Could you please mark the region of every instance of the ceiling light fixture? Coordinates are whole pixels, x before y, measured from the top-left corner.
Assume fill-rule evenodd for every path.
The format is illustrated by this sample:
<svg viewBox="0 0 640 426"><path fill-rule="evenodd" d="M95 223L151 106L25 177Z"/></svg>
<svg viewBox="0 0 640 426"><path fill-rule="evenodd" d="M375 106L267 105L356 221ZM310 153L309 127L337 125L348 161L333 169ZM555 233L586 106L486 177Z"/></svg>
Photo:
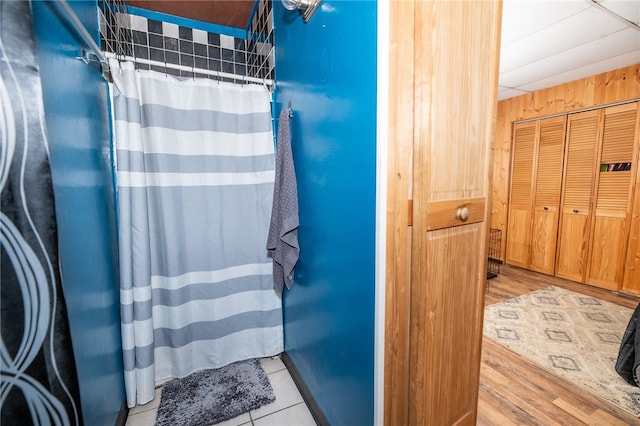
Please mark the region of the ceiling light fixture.
<svg viewBox="0 0 640 426"><path fill-rule="evenodd" d="M311 17L318 7L322 0L281 0L284 7L288 10L295 10L297 9L302 16L303 22L307 23Z"/></svg>

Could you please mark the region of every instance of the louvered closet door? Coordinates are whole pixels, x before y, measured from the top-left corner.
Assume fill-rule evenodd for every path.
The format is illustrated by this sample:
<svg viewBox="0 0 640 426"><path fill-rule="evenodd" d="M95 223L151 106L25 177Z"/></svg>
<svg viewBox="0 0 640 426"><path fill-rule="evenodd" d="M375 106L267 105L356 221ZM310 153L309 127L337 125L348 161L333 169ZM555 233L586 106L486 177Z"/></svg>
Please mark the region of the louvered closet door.
<svg viewBox="0 0 640 426"><path fill-rule="evenodd" d="M636 139L635 145L636 151L632 165L631 175L635 177L635 183L631 183L634 187L633 193L632 210L630 222L628 242L622 290L640 295L640 167L638 166L640 162L640 131L640 124L637 124ZM640 123L640 110L638 113L638 120Z"/></svg>
<svg viewBox="0 0 640 426"><path fill-rule="evenodd" d="M565 158L565 169L560 216L560 223L556 261L556 276L565 278L584 283L587 267L587 259L589 243L591 198L597 165L599 132L599 118L602 110L595 110L582 113L570 115L568 119L567 142Z"/></svg>
<svg viewBox="0 0 640 426"><path fill-rule="evenodd" d="M530 248L531 223L534 159L534 155L536 143L536 122L518 123L514 127L512 170L510 202L506 246L506 263L528 269Z"/></svg>
<svg viewBox="0 0 640 426"><path fill-rule="evenodd" d="M587 283L599 287L616 290L621 287L624 270L624 264L629 230L632 187L632 160L635 156L637 132L638 103L605 109L604 114L604 125L601 148L601 158L598 166L596 203L592 228L591 249Z"/></svg>
<svg viewBox="0 0 640 426"><path fill-rule="evenodd" d="M555 264L556 248L559 214L560 195L562 179L562 169L564 153L565 130L566 116L544 119L539 122L539 134L537 152L534 188L534 204L531 236L529 269L553 275Z"/></svg>

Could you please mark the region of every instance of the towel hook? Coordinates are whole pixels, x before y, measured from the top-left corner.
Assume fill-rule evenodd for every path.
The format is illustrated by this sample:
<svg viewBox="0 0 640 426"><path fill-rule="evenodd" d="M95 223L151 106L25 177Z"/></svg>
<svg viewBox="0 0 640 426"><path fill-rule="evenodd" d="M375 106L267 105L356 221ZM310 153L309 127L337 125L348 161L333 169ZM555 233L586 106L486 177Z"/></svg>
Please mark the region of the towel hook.
<svg viewBox="0 0 640 426"><path fill-rule="evenodd" d="M293 112L291 104L291 101L288 101L288 112L289 118L292 118L293 116Z"/></svg>

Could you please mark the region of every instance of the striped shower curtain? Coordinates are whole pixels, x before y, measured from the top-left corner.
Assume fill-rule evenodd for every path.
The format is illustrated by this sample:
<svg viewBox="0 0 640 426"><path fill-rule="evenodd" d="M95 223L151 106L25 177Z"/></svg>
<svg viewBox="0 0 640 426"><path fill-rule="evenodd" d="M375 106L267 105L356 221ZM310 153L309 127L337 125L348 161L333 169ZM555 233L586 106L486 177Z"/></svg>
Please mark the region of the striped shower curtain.
<svg viewBox="0 0 640 426"><path fill-rule="evenodd" d="M114 83L112 90L117 170L122 328L127 402L129 407L153 400L155 384L166 379L186 376L198 370L220 367L239 360L278 354L283 348L281 300L273 289L272 263L265 249L271 210L274 176L274 152L269 93L266 88L256 85L243 86L202 79L180 79L150 71L135 71L132 63L111 61Z"/></svg>

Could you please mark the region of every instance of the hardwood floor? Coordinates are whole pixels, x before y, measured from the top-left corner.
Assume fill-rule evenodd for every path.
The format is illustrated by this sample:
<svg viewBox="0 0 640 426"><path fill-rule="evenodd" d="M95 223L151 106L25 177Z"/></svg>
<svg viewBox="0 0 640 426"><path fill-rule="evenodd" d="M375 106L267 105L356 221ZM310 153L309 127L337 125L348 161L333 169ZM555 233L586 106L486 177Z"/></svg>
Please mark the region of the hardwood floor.
<svg viewBox="0 0 640 426"><path fill-rule="evenodd" d="M489 339L483 338L483 344L477 425L631 425L640 425L640 420L615 406L583 389L539 367L532 362ZM489 280L485 301L485 306L552 285L588 295L633 309L640 302L638 298L616 294L612 292L566 280L502 264L500 276Z"/></svg>

